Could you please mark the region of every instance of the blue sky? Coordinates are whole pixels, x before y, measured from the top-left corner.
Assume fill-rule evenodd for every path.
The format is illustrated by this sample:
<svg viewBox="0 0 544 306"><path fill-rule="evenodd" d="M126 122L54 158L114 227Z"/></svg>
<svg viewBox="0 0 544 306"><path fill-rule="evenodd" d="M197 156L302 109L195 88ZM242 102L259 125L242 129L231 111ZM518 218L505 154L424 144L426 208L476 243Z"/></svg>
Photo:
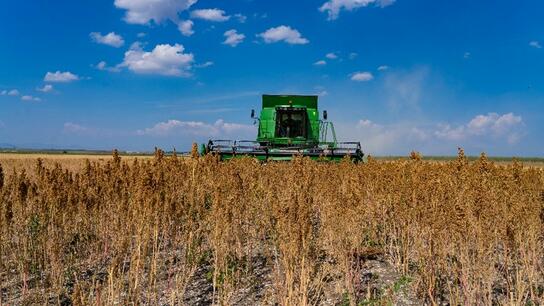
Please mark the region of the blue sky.
<svg viewBox="0 0 544 306"><path fill-rule="evenodd" d="M149 150L156 146L187 151L193 141L204 142L210 138L254 139L256 130L249 117L250 109L260 108L260 95L264 93L301 94L320 94L320 107L327 110L341 140L360 140L366 151L373 154L408 154L412 149L427 154L455 154L459 145L472 155L486 151L489 155L544 156L544 144L541 140L544 127L544 3L540 1L462 1L354 0L288 1L242 0L221 1L205 0L141 0L55 1L36 0L32 1L3 1L0 6L0 144L24 147Z"/></svg>

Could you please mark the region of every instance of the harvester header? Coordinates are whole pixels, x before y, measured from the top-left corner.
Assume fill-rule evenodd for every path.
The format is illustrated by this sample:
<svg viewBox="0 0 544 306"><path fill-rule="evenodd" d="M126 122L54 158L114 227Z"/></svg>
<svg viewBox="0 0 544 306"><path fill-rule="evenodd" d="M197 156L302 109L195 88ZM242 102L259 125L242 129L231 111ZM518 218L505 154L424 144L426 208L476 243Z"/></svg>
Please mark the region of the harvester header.
<svg viewBox="0 0 544 306"><path fill-rule="evenodd" d="M363 153L359 142L337 142L333 123L327 120L327 112L323 111L321 118L318 108L318 96L310 95L262 95L262 108L259 116L255 117L255 111L251 110L251 117L258 125L258 132L256 140L210 140L205 151L219 154L222 159L229 159L244 156L252 156L262 160L290 160L295 155L308 156L313 159L326 160L339 160L347 156L355 161L362 161Z"/></svg>

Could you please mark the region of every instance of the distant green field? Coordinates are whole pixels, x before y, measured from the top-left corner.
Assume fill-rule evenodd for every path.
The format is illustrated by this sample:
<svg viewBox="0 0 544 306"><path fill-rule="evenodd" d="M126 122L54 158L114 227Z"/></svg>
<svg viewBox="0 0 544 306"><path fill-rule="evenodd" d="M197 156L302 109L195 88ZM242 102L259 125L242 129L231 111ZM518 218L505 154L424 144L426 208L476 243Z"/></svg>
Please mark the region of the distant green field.
<svg viewBox="0 0 544 306"><path fill-rule="evenodd" d="M76 150L48 149L44 150L38 149L35 150L31 149L0 149L0 154L4 153L17 154L31 154L62 155L112 155L112 150ZM146 152L124 151L119 151L119 154L127 156L138 156L153 155L153 152Z"/></svg>

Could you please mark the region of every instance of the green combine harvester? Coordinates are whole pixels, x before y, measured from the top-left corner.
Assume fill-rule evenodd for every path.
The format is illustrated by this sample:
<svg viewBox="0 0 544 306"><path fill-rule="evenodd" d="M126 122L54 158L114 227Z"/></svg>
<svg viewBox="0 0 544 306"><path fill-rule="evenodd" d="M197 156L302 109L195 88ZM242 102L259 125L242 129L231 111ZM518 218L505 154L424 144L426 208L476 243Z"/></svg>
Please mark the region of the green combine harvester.
<svg viewBox="0 0 544 306"><path fill-rule="evenodd" d="M256 140L209 140L204 152L217 154L224 160L246 156L251 156L263 161L276 160L289 161L296 155L307 156L315 160L338 161L347 156L355 162L362 161L364 155L361 149L360 142L337 142L333 123L327 120L327 112L323 111L322 120L318 108L318 96L286 95L262 95L262 109L259 117L255 117L255 111L251 110L251 118L258 122L258 134Z"/></svg>

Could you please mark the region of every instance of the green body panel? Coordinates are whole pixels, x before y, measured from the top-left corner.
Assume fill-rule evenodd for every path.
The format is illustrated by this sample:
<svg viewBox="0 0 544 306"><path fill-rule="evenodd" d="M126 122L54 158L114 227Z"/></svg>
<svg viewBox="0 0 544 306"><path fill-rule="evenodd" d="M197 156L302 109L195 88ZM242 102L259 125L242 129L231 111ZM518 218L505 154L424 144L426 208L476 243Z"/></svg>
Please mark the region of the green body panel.
<svg viewBox="0 0 544 306"><path fill-rule="evenodd" d="M301 95L262 95L262 105L263 109L266 108L273 108L279 106L288 106L292 104L294 107L295 105L302 106L308 108L317 109L318 101L318 96L312 95L307 96Z"/></svg>
<svg viewBox="0 0 544 306"><path fill-rule="evenodd" d="M262 109L260 115L257 142L267 142L273 145L292 145L313 146L320 142L320 123L319 114L317 106L317 96L285 95L263 95L262 104ZM294 138L280 137L276 134L276 116L278 108L294 108L292 109L303 108L306 110L307 120L307 138L299 137Z"/></svg>

